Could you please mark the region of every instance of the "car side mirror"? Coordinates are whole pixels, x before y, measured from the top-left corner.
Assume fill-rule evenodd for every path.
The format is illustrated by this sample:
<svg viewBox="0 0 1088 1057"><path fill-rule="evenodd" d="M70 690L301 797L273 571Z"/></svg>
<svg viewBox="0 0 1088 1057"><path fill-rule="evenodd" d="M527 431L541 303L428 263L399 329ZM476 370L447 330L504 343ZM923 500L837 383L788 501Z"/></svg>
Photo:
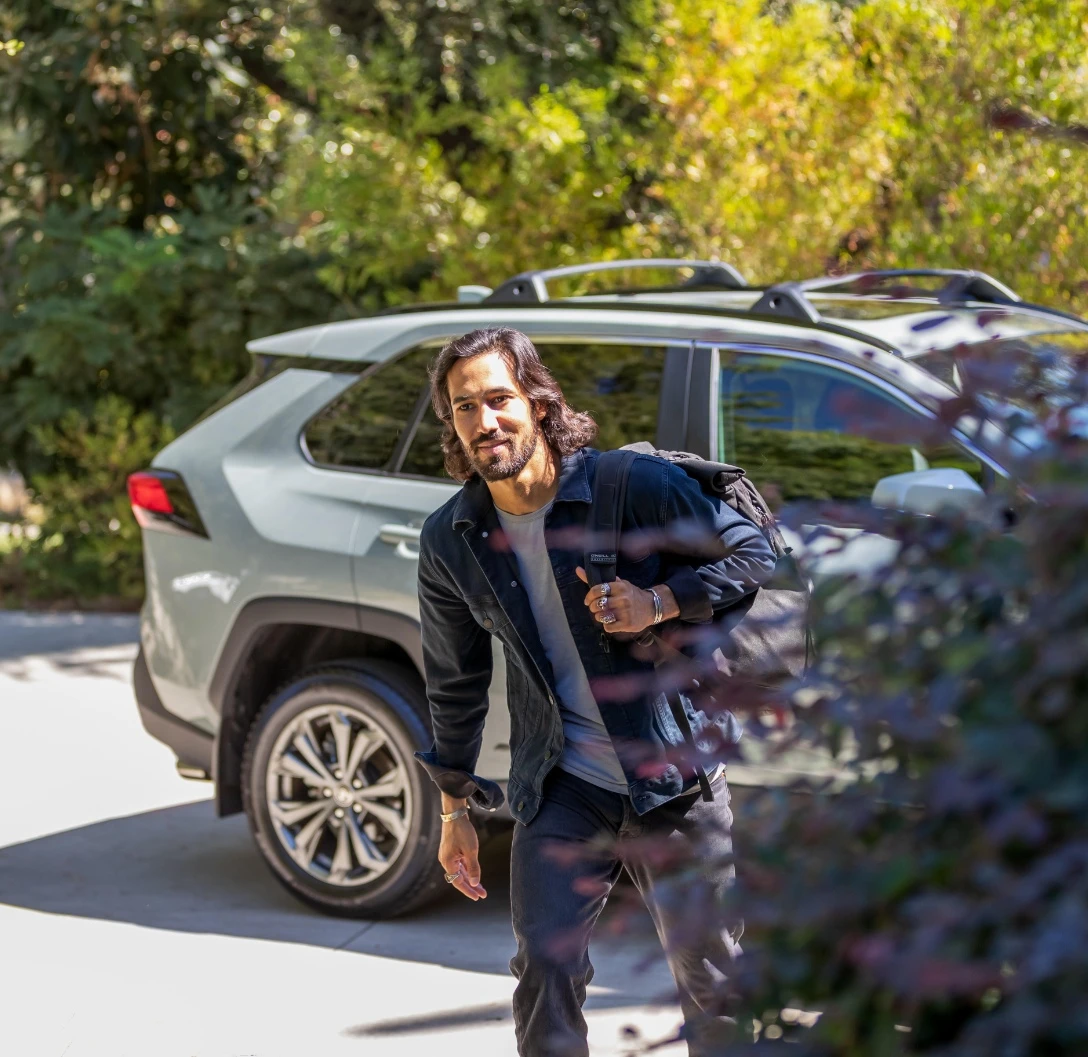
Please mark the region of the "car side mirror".
<svg viewBox="0 0 1088 1057"><path fill-rule="evenodd" d="M872 493L872 504L877 507L894 509L922 515L932 515L949 508L961 512L968 512L979 508L985 500L985 493L978 483L963 470L956 468L935 468L892 475L878 481Z"/></svg>

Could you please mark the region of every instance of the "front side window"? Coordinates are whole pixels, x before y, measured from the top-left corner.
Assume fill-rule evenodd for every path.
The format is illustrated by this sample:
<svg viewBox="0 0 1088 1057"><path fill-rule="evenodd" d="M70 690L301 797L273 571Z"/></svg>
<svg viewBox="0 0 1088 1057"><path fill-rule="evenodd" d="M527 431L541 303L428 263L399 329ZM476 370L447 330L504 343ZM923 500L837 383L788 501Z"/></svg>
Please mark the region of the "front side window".
<svg viewBox="0 0 1088 1057"><path fill-rule="evenodd" d="M319 464L337 467L378 470L389 469L403 431L411 427L417 406L427 382L427 367L438 351L435 347L426 346L414 349L392 361L382 365L343 393L309 422L304 433L306 447L312 459Z"/></svg>
<svg viewBox="0 0 1088 1057"><path fill-rule="evenodd" d="M658 408L666 346L645 344L617 344L597 342L553 342L535 341L542 359L563 391L568 404L576 410L590 413L597 423L599 432L595 447L606 450L639 440L654 441L657 427ZM445 477L440 447L441 427L432 409L428 408L409 447L401 468L402 473L433 477Z"/></svg>
<svg viewBox="0 0 1088 1057"><path fill-rule="evenodd" d="M783 500L868 500L877 482L884 476L932 467L959 467L981 482L983 469L977 459L955 445L934 442L934 424L875 385L833 366L770 354L731 353L723 349L720 379L719 457L743 468L758 487L775 493Z"/></svg>

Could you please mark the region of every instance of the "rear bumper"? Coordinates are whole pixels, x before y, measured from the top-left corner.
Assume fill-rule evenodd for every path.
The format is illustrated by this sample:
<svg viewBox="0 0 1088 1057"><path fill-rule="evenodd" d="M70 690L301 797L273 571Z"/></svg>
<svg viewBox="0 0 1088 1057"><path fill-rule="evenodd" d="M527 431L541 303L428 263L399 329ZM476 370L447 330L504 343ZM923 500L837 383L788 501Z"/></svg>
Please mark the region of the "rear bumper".
<svg viewBox="0 0 1088 1057"><path fill-rule="evenodd" d="M165 709L155 689L141 647L134 665L133 679L134 691L141 722L148 733L174 751L180 765L204 770L210 777L213 773L214 740L211 736L176 717Z"/></svg>

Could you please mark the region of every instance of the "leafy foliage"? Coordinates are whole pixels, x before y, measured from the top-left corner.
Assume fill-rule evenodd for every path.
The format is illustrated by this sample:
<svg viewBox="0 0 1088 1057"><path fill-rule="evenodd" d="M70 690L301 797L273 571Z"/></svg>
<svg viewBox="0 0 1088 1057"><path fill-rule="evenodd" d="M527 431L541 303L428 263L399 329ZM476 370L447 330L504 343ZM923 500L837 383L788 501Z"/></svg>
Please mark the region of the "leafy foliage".
<svg viewBox="0 0 1088 1057"><path fill-rule="evenodd" d="M1088 1044L1088 1029L1078 997L1088 983L1088 743L1085 717L1088 547L1083 529L1088 483L1083 411L1088 392L1084 362L1066 362L1058 377L1055 361L996 343L959 356L965 392L947 418L984 414L990 397L1026 410L1032 424L1030 453L1011 444L1002 456L1026 492L991 491L989 506L970 517L903 518L896 524L860 513L862 527L892 535L900 543L895 559L877 572L827 580L817 589L814 621L820 661L806 683L775 691L734 680L715 686L719 700L750 718L749 737L771 725L769 765L802 751L809 765L822 756L830 778L752 792L738 825L740 887L722 912L743 918L745 954L724 988L745 1029L737 1049L831 1057L1080 1054ZM679 865L676 882L695 908L705 865L693 858ZM792 511L799 523L812 512Z"/></svg>
<svg viewBox="0 0 1088 1057"><path fill-rule="evenodd" d="M17 463L42 495L62 456L46 452L32 431L74 408L89 423L100 398L113 395L180 432L243 371L245 339L368 308L448 296L459 282L497 282L531 265L665 253L723 257L756 281L872 265L977 266L991 271L1029 297L1083 308L1088 287L1084 250L1088 162L1072 133L1087 101L1081 70L1087 0L1055 6L1047 0L900 0L860 3L681 0L595 0L549 5L523 0L405 0L363 5L327 0L112 2L12 0L0 15L0 461Z"/></svg>

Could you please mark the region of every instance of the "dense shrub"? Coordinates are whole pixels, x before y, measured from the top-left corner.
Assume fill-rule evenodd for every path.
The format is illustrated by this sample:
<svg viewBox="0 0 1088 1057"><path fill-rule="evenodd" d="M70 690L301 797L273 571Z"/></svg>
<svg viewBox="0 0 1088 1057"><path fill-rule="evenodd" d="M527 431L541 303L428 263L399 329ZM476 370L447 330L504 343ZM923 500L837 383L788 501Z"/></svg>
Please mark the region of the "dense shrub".
<svg viewBox="0 0 1088 1057"><path fill-rule="evenodd" d="M147 465L158 449L217 399L247 368L247 339L334 317L338 306L316 277L313 260L303 251L284 244L259 210L204 192L198 211L180 210L143 234L114 223L108 214L51 209L33 224L25 217L13 231L12 256L19 264L7 291L20 310L0 322L0 447L25 471L45 518L41 536L8 557L6 579L11 596L95 603L111 597L137 601L142 593L139 532L126 505L125 476Z"/></svg>
<svg viewBox="0 0 1088 1057"><path fill-rule="evenodd" d="M769 729L776 736L769 760L787 761L797 747L823 754L835 776L819 782L804 780L747 797L737 824L739 885L722 911L744 919L744 953L725 989L745 1028L737 1049L832 1057L1043 1057L1068 1057L1088 1051L1088 1024L1081 999L1088 985L1088 593L1088 448L1083 429L1088 380L1086 364L1064 364L1013 347L982 347L959 358L965 396L947 407L948 426L995 411L1028 445L1009 444L1001 459L1015 472L1015 486L994 488L987 507L972 516L871 518L866 526L899 539L898 556L875 574L825 581L817 590L813 613L820 661L805 685L774 692L730 681L716 684L717 698L748 718L750 738ZM689 861L677 873L677 884L698 889L701 864ZM809 520L804 512L786 510L784 517Z"/></svg>

